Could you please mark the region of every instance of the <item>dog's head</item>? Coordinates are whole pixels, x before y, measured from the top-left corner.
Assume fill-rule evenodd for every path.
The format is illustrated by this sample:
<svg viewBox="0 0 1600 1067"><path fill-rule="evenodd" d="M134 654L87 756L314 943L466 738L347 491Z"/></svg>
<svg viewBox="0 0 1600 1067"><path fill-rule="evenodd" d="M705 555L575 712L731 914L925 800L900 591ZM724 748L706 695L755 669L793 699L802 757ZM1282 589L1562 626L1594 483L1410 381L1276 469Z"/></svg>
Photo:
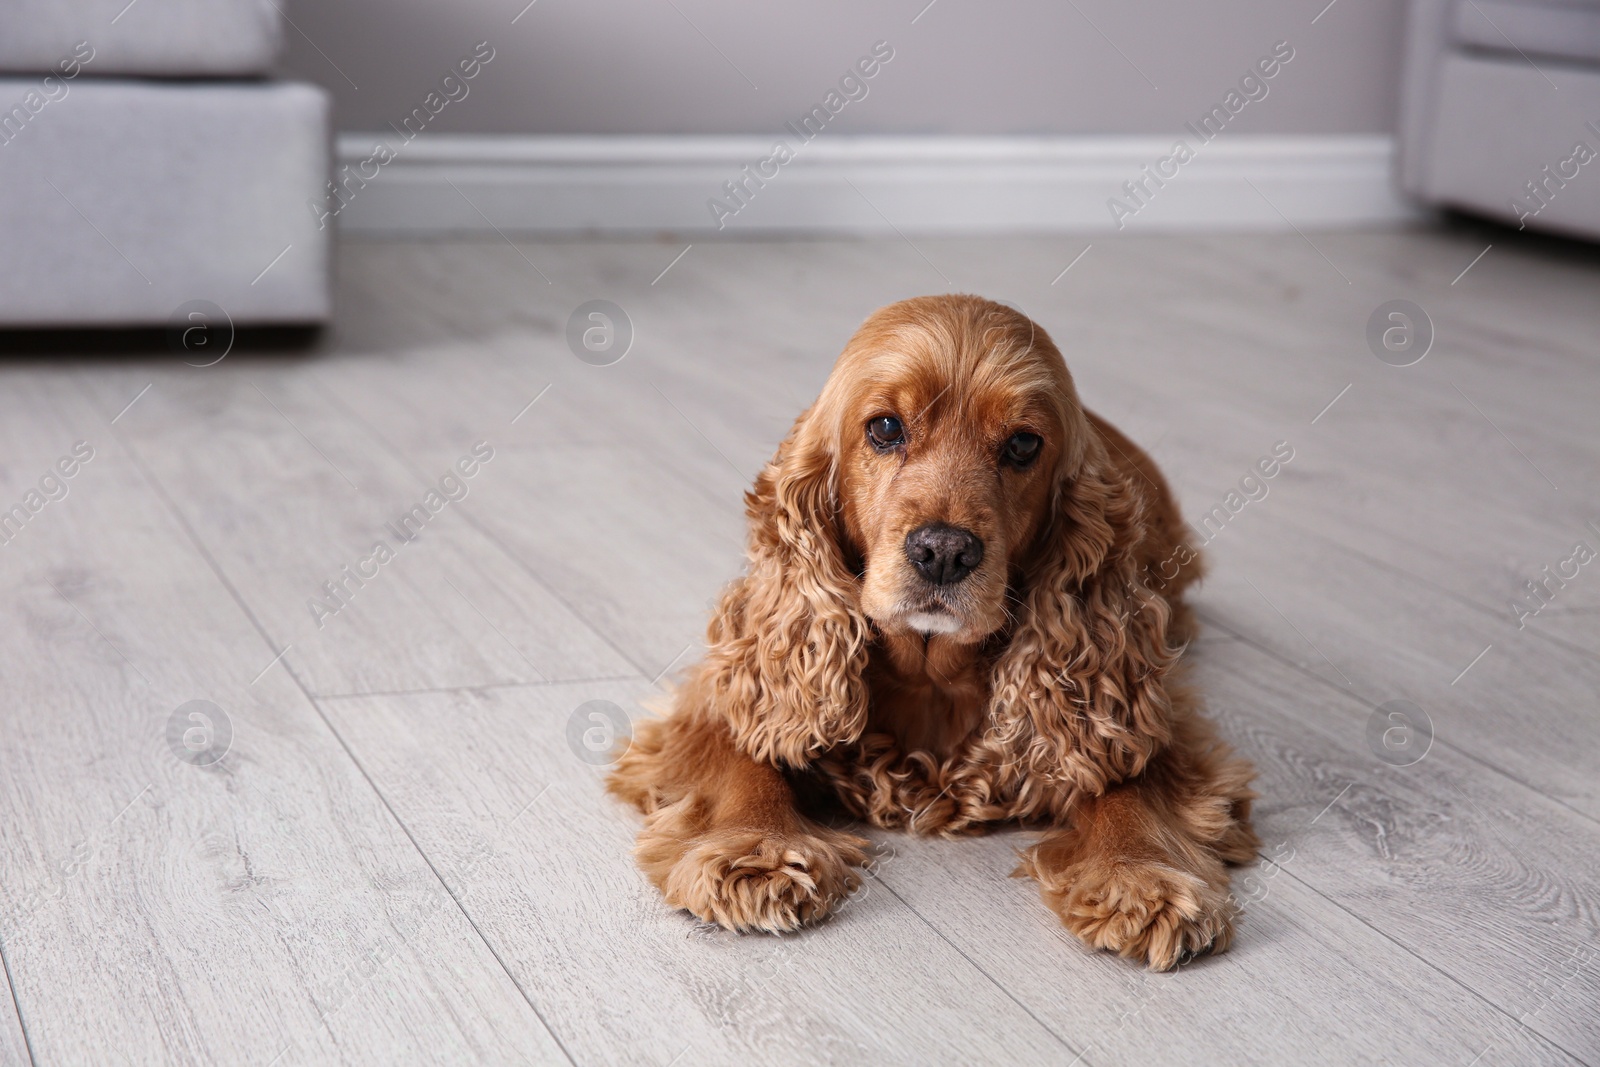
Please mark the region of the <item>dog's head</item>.
<svg viewBox="0 0 1600 1067"><path fill-rule="evenodd" d="M977 643L1007 625L1007 589L1037 543L1061 489L1082 462L1088 428L1066 366L1054 345L1028 318L1004 305L968 297L924 297L889 306L871 317L845 348L812 416L826 421L836 466L840 533L861 567L861 609L882 630L936 635L962 643Z"/></svg>
<svg viewBox="0 0 1600 1067"><path fill-rule="evenodd" d="M910 299L875 312L848 343L817 401L797 422L746 498L751 528L749 573L729 588L708 629L710 697L751 755L796 765L864 730L868 700L862 669L880 633L970 644L1002 642L991 680L995 735L1026 747L1038 773L1069 773L1092 784L1141 764L1160 728L1160 697L1147 683L1166 667L1166 606L1143 598L1133 550L1143 518L1141 496L1108 457L1105 440L1085 415L1060 352L1041 328L1008 306L969 295Z"/></svg>

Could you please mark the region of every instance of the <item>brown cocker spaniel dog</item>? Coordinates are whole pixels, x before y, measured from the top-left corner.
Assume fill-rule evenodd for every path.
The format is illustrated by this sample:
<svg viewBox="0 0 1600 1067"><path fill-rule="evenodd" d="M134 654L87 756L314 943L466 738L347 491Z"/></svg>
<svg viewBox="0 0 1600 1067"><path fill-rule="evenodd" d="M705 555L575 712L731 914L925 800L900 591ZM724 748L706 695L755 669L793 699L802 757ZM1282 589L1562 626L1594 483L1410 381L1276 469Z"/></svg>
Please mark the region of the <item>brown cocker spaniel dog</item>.
<svg viewBox="0 0 1600 1067"><path fill-rule="evenodd" d="M912 298L874 313L848 343L816 403L800 417L747 496L749 572L726 589L707 630L708 654L677 691L667 717L645 722L615 768L608 787L647 815L635 855L668 903L735 930L786 931L823 916L857 886L867 841L818 821L831 811L921 834L963 835L1006 821L1045 829L1016 872L1037 878L1045 901L1082 941L1164 969L1230 942L1234 913L1227 866L1252 861L1259 843L1249 823L1252 769L1222 744L1174 674L1195 624L1179 595L1200 575L1200 560L1161 473L1137 445L1081 406L1063 357L1043 330L1010 307L967 295Z"/></svg>

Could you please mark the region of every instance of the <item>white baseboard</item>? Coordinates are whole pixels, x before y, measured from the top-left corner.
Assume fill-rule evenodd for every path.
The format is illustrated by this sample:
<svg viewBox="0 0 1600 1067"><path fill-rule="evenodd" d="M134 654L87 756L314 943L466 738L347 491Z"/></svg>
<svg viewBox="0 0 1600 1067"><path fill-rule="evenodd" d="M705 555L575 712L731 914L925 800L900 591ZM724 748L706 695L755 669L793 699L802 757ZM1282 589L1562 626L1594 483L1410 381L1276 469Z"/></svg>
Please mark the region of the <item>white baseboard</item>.
<svg viewBox="0 0 1600 1067"><path fill-rule="evenodd" d="M1225 132L1209 144L1184 134L1195 156L1158 185L1144 173L1173 152L1175 137L834 137L824 134L808 144L786 134L794 159L760 168L773 153L775 137L628 137L420 136L406 144L398 134L343 134L336 149L344 189L337 222L346 231L405 234L523 231L580 233L718 232L710 200L723 202L722 234L953 233L1024 231L1116 231L1128 233L1203 230L1344 228L1396 223L1418 216L1393 188L1394 139L1384 136L1231 136ZM373 150L380 141L395 150L392 160L378 164ZM744 181L744 205L725 191L729 181ZM1115 219L1109 202L1114 196L1135 213ZM1147 192L1135 200L1122 185L1141 180Z"/></svg>

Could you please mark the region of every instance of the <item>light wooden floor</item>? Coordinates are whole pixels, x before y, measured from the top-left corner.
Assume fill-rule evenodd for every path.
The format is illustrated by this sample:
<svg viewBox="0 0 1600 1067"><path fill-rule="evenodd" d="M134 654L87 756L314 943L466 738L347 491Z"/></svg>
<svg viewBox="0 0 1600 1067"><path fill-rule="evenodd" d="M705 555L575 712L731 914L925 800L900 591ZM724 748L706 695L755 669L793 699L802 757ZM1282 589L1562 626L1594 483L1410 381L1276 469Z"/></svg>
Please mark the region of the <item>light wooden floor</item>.
<svg viewBox="0 0 1600 1067"><path fill-rule="evenodd" d="M1069 238L706 244L669 243L363 243L341 249L337 329L312 353L238 351L202 370L165 355L27 358L0 364L0 507L10 508L82 440L94 454L1 550L0 941L10 996L0 996L0 1063L600 1063L1597 1064L1600 1053L1600 562L1584 565L1523 628L1513 607L1529 582L1600 539L1600 255L1465 232L1095 240ZM1062 344L1087 402L1152 449L1197 520L1282 440L1294 459L1215 536L1195 669L1226 735L1258 764L1264 862L1238 882L1248 907L1234 951L1159 977L1078 946L1011 871L1018 834L951 843L886 834L868 886L830 923L796 937L735 937L666 910L627 856L637 819L601 794L603 770L568 740L600 699L630 711L695 654L711 596L741 565L740 495L860 319L882 302L951 287L1009 300L1035 316ZM1423 305L1438 331L1427 358L1404 369L1379 362L1364 337L1372 310L1397 297ZM625 307L637 338L615 366L581 363L563 339L569 312L594 297ZM1422 707L1435 735L1420 762L1391 766L1368 744L1369 719L1396 698ZM386 530L482 440L494 453L412 544ZM190 700L220 707L232 743L214 766L179 760ZM384 539L396 552L336 615L316 619L307 602Z"/></svg>

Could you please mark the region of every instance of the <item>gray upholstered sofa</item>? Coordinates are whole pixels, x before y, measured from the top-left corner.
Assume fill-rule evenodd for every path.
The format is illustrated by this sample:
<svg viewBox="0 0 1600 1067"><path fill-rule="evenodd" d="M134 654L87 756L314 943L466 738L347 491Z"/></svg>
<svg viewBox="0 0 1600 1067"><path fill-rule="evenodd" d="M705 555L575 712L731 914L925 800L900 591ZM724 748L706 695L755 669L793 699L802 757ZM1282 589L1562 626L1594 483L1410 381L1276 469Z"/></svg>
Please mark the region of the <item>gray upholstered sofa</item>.
<svg viewBox="0 0 1600 1067"><path fill-rule="evenodd" d="M1413 0L1409 21L1400 132L1400 176L1403 189L1430 203L1487 215L1515 225L1600 239L1600 0Z"/></svg>
<svg viewBox="0 0 1600 1067"><path fill-rule="evenodd" d="M329 237L312 205L322 201L329 170L329 107L321 89L269 79L283 42L279 11L268 0L0 0L0 327L164 325L179 308L201 301L217 305L237 324L316 324L329 316Z"/></svg>

